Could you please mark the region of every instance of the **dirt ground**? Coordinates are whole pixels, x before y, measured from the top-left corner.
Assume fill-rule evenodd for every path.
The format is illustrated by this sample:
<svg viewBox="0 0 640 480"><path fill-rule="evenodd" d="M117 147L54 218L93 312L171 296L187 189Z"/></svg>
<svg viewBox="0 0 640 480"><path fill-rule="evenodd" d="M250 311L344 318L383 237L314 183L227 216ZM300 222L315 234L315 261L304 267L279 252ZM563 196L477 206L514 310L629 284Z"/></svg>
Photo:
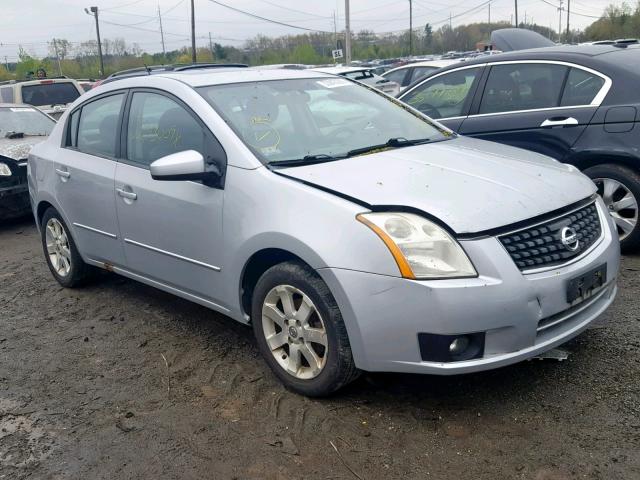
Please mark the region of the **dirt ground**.
<svg viewBox="0 0 640 480"><path fill-rule="evenodd" d="M571 353L567 361L535 360L487 373L448 377L377 374L364 376L333 398L315 401L288 392L278 383L260 358L250 330L221 315L136 282L107 273L87 288L66 291L57 285L45 265L37 232L30 219L0 224L0 479L519 479L550 480L571 479L640 479L640 255L623 259L619 296L603 323L598 324L564 347Z"/></svg>

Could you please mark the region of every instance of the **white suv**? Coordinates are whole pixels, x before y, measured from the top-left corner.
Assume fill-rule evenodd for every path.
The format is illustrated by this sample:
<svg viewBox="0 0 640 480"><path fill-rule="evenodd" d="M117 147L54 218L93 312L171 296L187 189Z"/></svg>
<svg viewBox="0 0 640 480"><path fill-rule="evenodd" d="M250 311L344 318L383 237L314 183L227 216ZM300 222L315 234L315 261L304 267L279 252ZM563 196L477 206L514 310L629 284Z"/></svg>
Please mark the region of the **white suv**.
<svg viewBox="0 0 640 480"><path fill-rule="evenodd" d="M67 78L44 78L40 79L18 82L13 80L5 82L0 82L0 103L30 104L37 107L57 120L70 104L76 100L84 91L75 80Z"/></svg>

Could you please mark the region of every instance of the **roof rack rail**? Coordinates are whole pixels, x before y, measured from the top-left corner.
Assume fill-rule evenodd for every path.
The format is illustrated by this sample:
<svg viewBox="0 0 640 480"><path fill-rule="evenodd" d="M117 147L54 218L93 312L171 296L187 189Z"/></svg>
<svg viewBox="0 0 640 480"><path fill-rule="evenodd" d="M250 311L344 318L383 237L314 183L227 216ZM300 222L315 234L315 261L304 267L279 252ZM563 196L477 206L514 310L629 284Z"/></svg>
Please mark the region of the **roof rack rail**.
<svg viewBox="0 0 640 480"><path fill-rule="evenodd" d="M249 65L237 63L193 63L189 64L179 64L157 65L140 67L119 71L112 74L102 81L101 84L113 82L120 79L165 72L177 72L190 70L203 69L232 68L245 68Z"/></svg>

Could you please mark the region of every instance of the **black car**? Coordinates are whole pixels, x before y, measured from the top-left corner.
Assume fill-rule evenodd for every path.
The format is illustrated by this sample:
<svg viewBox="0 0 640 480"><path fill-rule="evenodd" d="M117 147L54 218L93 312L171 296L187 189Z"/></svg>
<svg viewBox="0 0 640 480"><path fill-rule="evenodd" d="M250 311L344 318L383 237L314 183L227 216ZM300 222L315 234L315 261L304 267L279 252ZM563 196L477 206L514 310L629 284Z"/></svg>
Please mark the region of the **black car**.
<svg viewBox="0 0 640 480"><path fill-rule="evenodd" d="M32 147L43 140L48 136L55 125L55 120L36 108L22 104L0 104L0 220L13 218L25 215L31 212L27 180L27 158Z"/></svg>
<svg viewBox="0 0 640 480"><path fill-rule="evenodd" d="M622 248L629 249L640 248L640 228L638 220L638 202L640 198L640 62L640 45L594 45L590 46L564 46L524 50L485 57L447 67L408 87L398 98L461 134L532 150L576 166L593 179L617 224Z"/></svg>

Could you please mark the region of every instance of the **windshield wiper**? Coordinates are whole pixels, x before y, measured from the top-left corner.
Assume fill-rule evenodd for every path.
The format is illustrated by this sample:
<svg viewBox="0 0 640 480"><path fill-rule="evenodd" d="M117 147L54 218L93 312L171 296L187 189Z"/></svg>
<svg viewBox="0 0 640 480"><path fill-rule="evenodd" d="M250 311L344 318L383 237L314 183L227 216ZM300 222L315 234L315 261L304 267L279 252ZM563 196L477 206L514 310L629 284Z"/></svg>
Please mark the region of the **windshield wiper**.
<svg viewBox="0 0 640 480"><path fill-rule="evenodd" d="M426 143L427 143L431 140L428 138L409 140L403 137L397 137L393 138L390 138L386 143L364 147L359 148L351 150L347 152L347 157L355 156L367 153L373 151L381 149L390 148L398 148Z"/></svg>
<svg viewBox="0 0 640 480"><path fill-rule="evenodd" d="M343 156L333 156L326 154L314 154L312 155L307 155L300 159L295 159L275 161L269 162L268 165L275 166L296 166L316 164L320 163L324 163L341 159L346 158Z"/></svg>

